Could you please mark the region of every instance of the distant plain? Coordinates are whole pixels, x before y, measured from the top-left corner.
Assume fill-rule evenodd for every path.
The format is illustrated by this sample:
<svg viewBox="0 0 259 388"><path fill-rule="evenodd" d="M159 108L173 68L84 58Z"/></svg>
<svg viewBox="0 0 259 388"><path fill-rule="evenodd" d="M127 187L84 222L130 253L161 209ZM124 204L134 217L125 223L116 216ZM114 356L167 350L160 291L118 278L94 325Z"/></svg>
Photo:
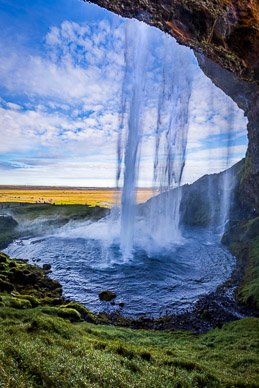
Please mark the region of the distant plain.
<svg viewBox="0 0 259 388"><path fill-rule="evenodd" d="M96 205L109 208L120 203L121 190L118 191L113 188L99 188L55 187L47 187L39 186L41 187L27 186L0 186L0 202L11 202L42 203L50 203L58 205L63 204L63 205L76 204L86 204L90 206L96 206ZM143 188L137 190L137 202L140 203L144 202L153 196L151 189L141 189Z"/></svg>

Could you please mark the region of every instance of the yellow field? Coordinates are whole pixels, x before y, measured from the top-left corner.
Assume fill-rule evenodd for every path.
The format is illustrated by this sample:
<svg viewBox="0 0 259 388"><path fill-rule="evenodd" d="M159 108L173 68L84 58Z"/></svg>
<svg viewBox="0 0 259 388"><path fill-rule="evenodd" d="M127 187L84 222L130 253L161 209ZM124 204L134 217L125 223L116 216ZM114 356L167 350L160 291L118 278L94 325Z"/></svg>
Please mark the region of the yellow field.
<svg viewBox="0 0 259 388"><path fill-rule="evenodd" d="M121 192L117 192L113 189L63 189L65 190L60 189L56 190L51 188L47 189L16 189L15 187L11 189L0 189L0 202L19 202L40 203L71 204L85 204L93 206L97 205L110 208L112 206L120 203L120 196ZM139 189L137 193L137 202L140 203L144 202L152 196L152 190L148 189Z"/></svg>

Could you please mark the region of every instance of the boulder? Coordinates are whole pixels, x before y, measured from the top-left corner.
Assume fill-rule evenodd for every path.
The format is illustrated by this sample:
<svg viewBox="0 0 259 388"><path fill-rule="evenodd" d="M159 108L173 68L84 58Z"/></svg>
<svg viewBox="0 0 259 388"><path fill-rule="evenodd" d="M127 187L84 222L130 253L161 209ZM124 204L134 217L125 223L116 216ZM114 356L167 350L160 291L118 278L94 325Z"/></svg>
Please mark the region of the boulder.
<svg viewBox="0 0 259 388"><path fill-rule="evenodd" d="M116 294L113 293L113 292L106 290L107 291L102 291L98 294L101 301L110 301L115 298L116 298Z"/></svg>
<svg viewBox="0 0 259 388"><path fill-rule="evenodd" d="M43 268L44 271L49 271L51 269L51 265L49 264L43 264L42 268Z"/></svg>

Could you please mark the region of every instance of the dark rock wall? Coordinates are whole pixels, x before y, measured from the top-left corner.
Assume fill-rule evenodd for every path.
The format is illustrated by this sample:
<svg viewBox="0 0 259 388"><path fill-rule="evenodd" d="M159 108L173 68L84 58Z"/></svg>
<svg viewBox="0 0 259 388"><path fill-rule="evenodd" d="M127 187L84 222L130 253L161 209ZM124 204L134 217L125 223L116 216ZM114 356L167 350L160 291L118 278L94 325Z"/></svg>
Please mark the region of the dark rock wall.
<svg viewBox="0 0 259 388"><path fill-rule="evenodd" d="M259 85L259 4L258 0L90 0L94 3L127 18L135 18L157 27L175 37L180 44L184 44L202 52L209 58L220 65L224 68L234 73L240 78L250 81L256 81Z"/></svg>
<svg viewBox="0 0 259 388"><path fill-rule="evenodd" d="M259 87L255 84L251 82L246 82L238 78L232 73L222 68L210 60L200 53L196 53L199 64L204 73L212 80L214 84L224 91L227 95L231 97L244 112L248 119L248 138L249 142L248 147L244 172L241 180L239 193L240 195L240 201L248 207L253 208L254 206L259 214Z"/></svg>
<svg viewBox="0 0 259 388"><path fill-rule="evenodd" d="M221 218L221 200L224 193L224 185L223 176L224 172L215 174L205 175L193 183L183 185L180 189L182 192L182 197L180 206L181 220L181 224L185 225L205 227L209 227L215 230L220 226ZM238 187L244 167L244 158L229 169L230 175L229 184L232 188L232 192L230 202L229 226L235 225L240 222L252 216L250 209L240 203ZM149 199L146 203L138 205L138 215L143 216L148 218L155 209L163 208L163 204L168 201L171 204L177 195L179 187Z"/></svg>
<svg viewBox="0 0 259 388"><path fill-rule="evenodd" d="M127 18L135 18L157 27L175 37L180 44L186 45L194 49L198 58L201 67L207 76L211 78L213 82L232 98L245 113L248 118L248 133L249 143L244 172L240 186L240 192L241 202L251 208L255 207L259 212L259 0L91 0L94 3Z"/></svg>

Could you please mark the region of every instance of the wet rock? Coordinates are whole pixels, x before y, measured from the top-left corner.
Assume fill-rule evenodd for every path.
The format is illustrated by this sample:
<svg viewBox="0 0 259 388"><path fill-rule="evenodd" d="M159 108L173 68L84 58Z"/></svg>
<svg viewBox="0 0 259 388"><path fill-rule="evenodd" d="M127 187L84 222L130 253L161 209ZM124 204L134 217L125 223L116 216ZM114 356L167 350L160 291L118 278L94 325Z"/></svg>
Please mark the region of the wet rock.
<svg viewBox="0 0 259 388"><path fill-rule="evenodd" d="M51 265L49 264L43 264L42 268L43 268L44 271L49 271L51 269Z"/></svg>
<svg viewBox="0 0 259 388"><path fill-rule="evenodd" d="M107 290L105 291L100 291L98 295L101 301L110 301L115 298L116 298L116 294L115 294L112 292Z"/></svg>
<svg viewBox="0 0 259 388"><path fill-rule="evenodd" d="M211 315L209 311L208 310L204 310L201 314L202 318L206 320L210 320L211 319Z"/></svg>
<svg viewBox="0 0 259 388"><path fill-rule="evenodd" d="M120 302L119 305L119 307L123 308L125 304L122 302Z"/></svg>

